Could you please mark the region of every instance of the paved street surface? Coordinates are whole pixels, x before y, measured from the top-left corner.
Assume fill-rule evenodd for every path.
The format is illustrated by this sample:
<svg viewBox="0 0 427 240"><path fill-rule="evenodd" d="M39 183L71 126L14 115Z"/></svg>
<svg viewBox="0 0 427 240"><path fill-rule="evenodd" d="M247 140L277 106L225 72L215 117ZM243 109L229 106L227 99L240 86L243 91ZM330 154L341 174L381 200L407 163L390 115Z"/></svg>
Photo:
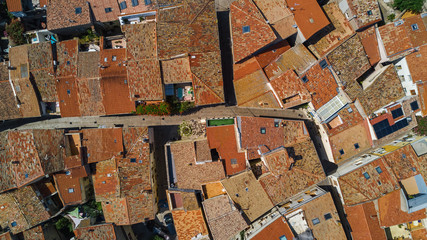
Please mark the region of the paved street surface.
<svg viewBox="0 0 427 240"><path fill-rule="evenodd" d="M200 108L189 114L182 115L166 116L143 116L139 115L135 116L114 116L92 117L81 117L57 118L33 122L28 123L22 122L19 124L14 123L13 121L4 123L0 126L0 130L13 129L44 129L67 128L107 127L122 126L152 126L175 125L179 125L182 121L194 119L219 118L242 116L273 117L279 118L307 120L308 119L304 112L299 110L286 109L282 110L240 108L234 107L227 107L223 105Z"/></svg>

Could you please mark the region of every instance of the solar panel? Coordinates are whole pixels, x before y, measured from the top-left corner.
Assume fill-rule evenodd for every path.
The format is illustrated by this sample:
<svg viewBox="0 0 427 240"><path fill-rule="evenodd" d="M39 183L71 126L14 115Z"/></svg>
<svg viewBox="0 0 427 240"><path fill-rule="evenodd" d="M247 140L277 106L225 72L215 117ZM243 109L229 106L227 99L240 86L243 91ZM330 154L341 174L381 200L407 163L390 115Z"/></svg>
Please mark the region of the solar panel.
<svg viewBox="0 0 427 240"><path fill-rule="evenodd" d="M399 109L392 110L391 113L394 119L399 118L397 117L403 116L403 112L402 108L397 108Z"/></svg>

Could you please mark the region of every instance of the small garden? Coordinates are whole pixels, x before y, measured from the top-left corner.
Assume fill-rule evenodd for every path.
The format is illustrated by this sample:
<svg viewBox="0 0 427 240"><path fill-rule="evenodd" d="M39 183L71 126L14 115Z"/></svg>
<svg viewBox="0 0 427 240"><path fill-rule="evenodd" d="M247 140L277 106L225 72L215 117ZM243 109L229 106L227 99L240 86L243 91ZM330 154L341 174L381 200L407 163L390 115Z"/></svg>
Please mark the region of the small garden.
<svg viewBox="0 0 427 240"><path fill-rule="evenodd" d="M171 96L166 99L166 102L143 104L137 106L136 111L135 113L139 115L150 115L161 116L179 114L183 114L187 112L191 109L195 107L194 102L188 102L184 101L184 102L179 101L176 97Z"/></svg>
<svg viewBox="0 0 427 240"><path fill-rule="evenodd" d="M417 135L426 136L427 136L427 116L423 117L421 117L417 116L417 121L418 125L414 130L414 131Z"/></svg>

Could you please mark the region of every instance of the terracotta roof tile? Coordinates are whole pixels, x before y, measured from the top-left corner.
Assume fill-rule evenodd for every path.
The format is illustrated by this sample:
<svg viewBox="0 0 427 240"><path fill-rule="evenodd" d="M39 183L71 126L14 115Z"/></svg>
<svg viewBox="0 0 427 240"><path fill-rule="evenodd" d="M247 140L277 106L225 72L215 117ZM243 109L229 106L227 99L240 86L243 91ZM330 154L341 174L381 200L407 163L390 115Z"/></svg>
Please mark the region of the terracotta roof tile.
<svg viewBox="0 0 427 240"><path fill-rule="evenodd" d="M395 23L389 23L378 28L383 43L388 57L397 57L401 54L407 50L411 49L413 46L410 39L404 26L402 25L395 26Z"/></svg>
<svg viewBox="0 0 427 240"><path fill-rule="evenodd" d="M272 29L267 23L255 5L251 0L239 0L234 2L230 5L231 25L234 61L237 62L247 57L268 44L274 41L276 37ZM248 28L249 32L244 32L244 28Z"/></svg>
<svg viewBox="0 0 427 240"><path fill-rule="evenodd" d="M347 215L347 220L349 221L352 231L352 236L354 240L387 240L384 229L380 228L379 224L379 220L375 206L373 202L369 202L367 203L358 205L350 207L344 207L345 211Z"/></svg>
<svg viewBox="0 0 427 240"><path fill-rule="evenodd" d="M427 27L424 23L423 20L420 15L409 17L404 19L404 26L412 44L415 47L421 46L426 44L427 42ZM417 30L413 30L412 26L416 25L418 28Z"/></svg>
<svg viewBox="0 0 427 240"><path fill-rule="evenodd" d="M186 57L182 57L169 60L161 61L163 77L163 80L165 84L177 83L181 83L192 82L192 77L190 67L190 61L188 56L184 56Z"/></svg>
<svg viewBox="0 0 427 240"><path fill-rule="evenodd" d="M132 1L130 0L124 0L122 1L126 2L127 8L123 9L120 9L121 14L129 14L142 12L151 10L155 9L156 5L156 1L152 1L152 3L150 4L146 4L145 1L140 0L138 3L140 3L136 6L134 6Z"/></svg>
<svg viewBox="0 0 427 240"><path fill-rule="evenodd" d="M79 103L80 112L81 116L90 116L105 115L105 108L103 104L103 97L101 89L101 82L100 78L83 78L77 80Z"/></svg>
<svg viewBox="0 0 427 240"><path fill-rule="evenodd" d="M90 7L88 2L84 0L74 0L70 1L66 0L54 0L56 1L49 0L47 7L47 25L49 30L54 30L72 27L83 25L91 24L91 18Z"/></svg>
<svg viewBox="0 0 427 240"><path fill-rule="evenodd" d="M23 11L23 9L22 5L21 0L8 0L6 1L7 5L7 10L10 12L19 12Z"/></svg>
<svg viewBox="0 0 427 240"><path fill-rule="evenodd" d="M172 211L172 215L174 220L174 224L176 229L177 235L179 239L190 239L197 236L199 234L206 236L200 239L206 240L210 238L207 237L208 233L207 226L202 213L201 208L196 210L187 211L183 210L176 210Z"/></svg>
<svg viewBox="0 0 427 240"><path fill-rule="evenodd" d="M96 20L96 21L103 22L108 22L118 20L118 16L120 15L121 11L117 0L89 0L90 6L93 13ZM111 8L111 10L107 14L106 10L107 8ZM127 4L128 7L132 6L131 4Z"/></svg>
<svg viewBox="0 0 427 240"><path fill-rule="evenodd" d="M423 160L418 157L410 144L407 145L391 153L387 154L384 158L392 169L394 174L399 181L412 177L416 175L420 174L419 169L419 162Z"/></svg>
<svg viewBox="0 0 427 240"><path fill-rule="evenodd" d="M427 69L418 66L422 66L427 65L427 45L423 46L420 46L419 51L413 53L405 57L409 68L412 79L414 83L418 81L427 82Z"/></svg>
<svg viewBox="0 0 427 240"><path fill-rule="evenodd" d="M59 100L60 109L62 117L74 117L81 116L79 99L77 82L75 77L63 77L58 81L56 83L56 87Z"/></svg>
<svg viewBox="0 0 427 240"><path fill-rule="evenodd" d="M323 12L317 1L313 0L286 0L289 8L294 8L293 14L298 27L305 39L308 39L316 33L322 29L330 24L328 19Z"/></svg>
<svg viewBox="0 0 427 240"><path fill-rule="evenodd" d="M95 193L96 201L100 202L104 202L116 198L120 196L120 188L118 175L117 164L115 159L101 161L96 164L96 169L97 169L96 173L92 176Z"/></svg>
<svg viewBox="0 0 427 240"><path fill-rule="evenodd" d="M12 238L12 234L10 232L6 232L1 234L0 235L0 240L13 240Z"/></svg>
<svg viewBox="0 0 427 240"><path fill-rule="evenodd" d="M302 74L304 72L316 62L315 58L304 45L300 44L288 50L281 55L278 59L267 66L264 70L269 79L280 75L289 70L295 70L298 75Z"/></svg>
<svg viewBox="0 0 427 240"><path fill-rule="evenodd" d="M75 228L74 233L77 239L82 240L99 240L108 239L115 240L117 236L116 237L115 229L113 224L110 224L106 223L108 224L94 225L94 226Z"/></svg>
<svg viewBox="0 0 427 240"><path fill-rule="evenodd" d="M340 187L345 205L350 206L360 203L380 198L384 194L389 193L400 188L397 180L393 174L391 169L382 158L380 158L349 173L340 177L339 180ZM379 174L375 168L381 167L382 173ZM369 180L362 174L366 172L369 176ZM380 181L381 185L377 182Z"/></svg>
<svg viewBox="0 0 427 240"><path fill-rule="evenodd" d="M67 205L72 205L79 204L83 203L86 199L86 195L83 191L85 188L83 182L84 178L88 176L85 167L79 167L68 170L69 173L57 173L53 175L54 177L56 187L59 195L64 206ZM69 190L72 189L72 192Z"/></svg>
<svg viewBox="0 0 427 240"><path fill-rule="evenodd" d="M79 44L77 39L72 39L74 40L69 40L58 42L56 46L57 48L57 53L58 63L56 73L56 77L63 77L72 76L76 77L77 75L78 60L79 52Z"/></svg>
<svg viewBox="0 0 427 240"><path fill-rule="evenodd" d="M122 26L124 33L126 37L126 46L127 56L128 60L134 60L151 59L157 57L157 49L156 26L156 22L149 22L142 24L127 24Z"/></svg>
<svg viewBox="0 0 427 240"><path fill-rule="evenodd" d="M265 227L252 238L250 238L254 240L275 239L279 239L283 236L285 236L287 240L288 239L292 239L295 237L290 227L286 221L283 217L279 217Z"/></svg>
<svg viewBox="0 0 427 240"><path fill-rule="evenodd" d="M6 120L20 118L22 117L20 112L17 106L17 102L13 92L13 90L9 81L1 81L0 84L0 94L1 98L0 103L0 119L2 120Z"/></svg>
<svg viewBox="0 0 427 240"><path fill-rule="evenodd" d="M417 87L418 91L419 100L421 111L423 116L426 116L427 114L427 82L422 82L424 83L417 83Z"/></svg>
<svg viewBox="0 0 427 240"><path fill-rule="evenodd" d="M354 20L358 29L373 24L382 20L380 8L378 2L379 1L373 0L349 0L348 4L353 13L357 16Z"/></svg>
<svg viewBox="0 0 427 240"><path fill-rule="evenodd" d="M303 104L311 101L311 96L309 92L305 86L304 86L302 81L296 74L293 70L289 70L275 78L270 79L270 83L275 92L282 101L283 103L283 108L288 108Z"/></svg>
<svg viewBox="0 0 427 240"><path fill-rule="evenodd" d="M10 160L11 156L11 154L9 151L7 132L4 131L0 133L0 192L6 191L16 187L16 181L14 177L12 177L12 171L11 173L12 165L12 164Z"/></svg>
<svg viewBox="0 0 427 240"><path fill-rule="evenodd" d="M237 208L235 207L230 198L226 195L220 195L203 201L203 205L206 217L209 227L214 239L221 240L228 240L233 236L247 227L247 224Z"/></svg>
<svg viewBox="0 0 427 240"><path fill-rule="evenodd" d="M347 19L342 13L337 4L333 2L322 7L325 12L330 20L333 26L333 30L323 37L318 40L313 44L309 46L309 49L319 58L323 57L330 51L342 43L346 39L351 36L354 32L350 24Z"/></svg>
<svg viewBox="0 0 427 240"><path fill-rule="evenodd" d="M60 237L58 232L54 226L50 226L46 225L43 226L39 225L39 226L32 228L23 232L23 234L24 240L48 240L51 238L55 238L55 237L59 238Z"/></svg>
<svg viewBox="0 0 427 240"><path fill-rule="evenodd" d="M380 221L380 226L384 227L388 227L400 224L427 218L425 209L414 212L409 214L401 210L401 194L400 190L396 190L382 197L378 201L378 206Z"/></svg>
<svg viewBox="0 0 427 240"><path fill-rule="evenodd" d="M248 171L223 180L221 181L227 192L229 196L240 208L251 222L255 220L261 216L273 207L273 205L261 185L256 179L252 172Z"/></svg>
<svg viewBox="0 0 427 240"><path fill-rule="evenodd" d="M29 70L31 77L29 78L33 78L37 88L40 93L42 101L47 102L57 102L56 86L53 74L53 65L52 48L50 42L42 42L44 43L32 44L28 47Z"/></svg>
<svg viewBox="0 0 427 240"><path fill-rule="evenodd" d="M162 100L164 97L164 92L161 77L160 68L160 64L158 60L154 59L147 59L145 60L130 62L127 67L129 83L129 87L132 100Z"/></svg>
<svg viewBox="0 0 427 240"><path fill-rule="evenodd" d="M386 70L374 79L374 83L364 90L362 95L358 97L367 115L370 115L381 107L386 105L391 102L398 100L405 96L400 80L393 65L389 65Z"/></svg>
<svg viewBox="0 0 427 240"><path fill-rule="evenodd" d="M122 128L101 128L99 129L82 129L83 140L83 144L87 149L87 155L88 163L92 163L101 161L109 159L123 152L123 147Z"/></svg>
<svg viewBox="0 0 427 240"><path fill-rule="evenodd" d="M196 164L196 154L195 143L192 141L180 142L173 142L170 146L173 157L175 168L177 180L177 187L183 189L201 189L201 185L204 183L218 181L225 177L224 170L222 163L218 161L214 162L208 162L201 164ZM198 174L202 172L205 174Z"/></svg>
<svg viewBox="0 0 427 240"><path fill-rule="evenodd" d="M216 149L219 155L220 159L225 162L225 169L227 175L233 175L246 169L246 160L245 153L238 150L237 141L237 137L236 132L235 125L229 125L225 126L208 127L206 130L210 149ZM232 159L236 159L236 164L232 164Z"/></svg>
<svg viewBox="0 0 427 240"><path fill-rule="evenodd" d="M269 65L272 61L276 60L281 54L285 52L291 48L289 44L286 40L283 40L278 43L274 44L255 56L256 59L262 68L264 68Z"/></svg>
<svg viewBox="0 0 427 240"><path fill-rule="evenodd" d="M77 77L82 79L89 78L98 78L100 75L99 65L100 61L100 53L99 51L96 51L92 52L79 52L78 55L78 61L77 65L78 69L78 73Z"/></svg>
<svg viewBox="0 0 427 240"><path fill-rule="evenodd" d="M375 26L371 26L373 27L368 28L363 31L357 33L359 36L366 53L368 56L369 61L372 66L373 66L380 61L381 57L380 56L377 37L376 32Z"/></svg>

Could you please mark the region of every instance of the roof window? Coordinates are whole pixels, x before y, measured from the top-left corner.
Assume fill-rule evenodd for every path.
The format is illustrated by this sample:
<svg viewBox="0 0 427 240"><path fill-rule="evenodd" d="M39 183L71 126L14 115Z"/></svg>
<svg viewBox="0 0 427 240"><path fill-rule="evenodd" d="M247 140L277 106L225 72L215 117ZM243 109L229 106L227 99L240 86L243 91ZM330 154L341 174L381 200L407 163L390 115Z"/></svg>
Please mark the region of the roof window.
<svg viewBox="0 0 427 240"><path fill-rule="evenodd" d="M136 163L136 158L132 158L131 157L130 162L135 163Z"/></svg>
<svg viewBox="0 0 427 240"><path fill-rule="evenodd" d="M75 7L75 14L81 14L82 12L82 8L81 7L77 7L76 9Z"/></svg>
<svg viewBox="0 0 427 240"><path fill-rule="evenodd" d="M303 82L304 83L308 82L308 78L305 76L304 76L301 78Z"/></svg>
<svg viewBox="0 0 427 240"><path fill-rule="evenodd" d="M279 240L287 240L286 236L284 235L282 236L281 237L280 235Z"/></svg>
<svg viewBox="0 0 427 240"><path fill-rule="evenodd" d="M243 26L242 30L244 34L245 33L249 33L250 31L250 26Z"/></svg>
<svg viewBox="0 0 427 240"><path fill-rule="evenodd" d="M145 1L145 5L149 5L152 4L151 0L143 0Z"/></svg>
<svg viewBox="0 0 427 240"><path fill-rule="evenodd" d="M416 31L416 30L420 29L419 28L417 23L411 25L412 30Z"/></svg>
<svg viewBox="0 0 427 240"><path fill-rule="evenodd" d="M378 180L377 183L380 187L382 185L381 181Z"/></svg>
<svg viewBox="0 0 427 240"><path fill-rule="evenodd" d="M112 56L112 61L116 61L117 59L117 57L116 56Z"/></svg>
<svg viewBox="0 0 427 240"><path fill-rule="evenodd" d="M26 177L24 178L26 178L30 177L29 176L28 172L27 174L26 172L24 176Z"/></svg>
<svg viewBox="0 0 427 240"><path fill-rule="evenodd" d="M358 143L355 143L354 145L355 149L359 149L360 147Z"/></svg>
<svg viewBox="0 0 427 240"><path fill-rule="evenodd" d="M266 128L265 127L261 127L260 130L261 134L266 134Z"/></svg>
<svg viewBox="0 0 427 240"><path fill-rule="evenodd" d="M70 65L70 61L67 61L66 64L69 65Z"/></svg>
<svg viewBox="0 0 427 240"><path fill-rule="evenodd" d="M327 220L331 219L332 217L331 213L326 213L328 214L324 214L324 219Z"/></svg>
<svg viewBox="0 0 427 240"><path fill-rule="evenodd" d="M406 154L402 154L402 159L406 159Z"/></svg>
<svg viewBox="0 0 427 240"><path fill-rule="evenodd" d="M230 160L232 165L238 164L237 163L237 159L233 158Z"/></svg>
<svg viewBox="0 0 427 240"><path fill-rule="evenodd" d="M380 166L379 166L374 169L380 174L383 172Z"/></svg>
<svg viewBox="0 0 427 240"><path fill-rule="evenodd" d="M317 218L316 218L312 219L313 226L314 225L316 225L320 223L320 220Z"/></svg>
<svg viewBox="0 0 427 240"><path fill-rule="evenodd" d="M74 193L74 188L69 188L68 191L70 193Z"/></svg>
<svg viewBox="0 0 427 240"><path fill-rule="evenodd" d="M139 1L137 0L132 0L132 7L138 6L139 5Z"/></svg>
<svg viewBox="0 0 427 240"><path fill-rule="evenodd" d="M13 221L11 224L12 227L16 227L17 225L16 221Z"/></svg>
<svg viewBox="0 0 427 240"><path fill-rule="evenodd" d="M105 9L105 13L109 13L112 12L112 8L110 7L106 8Z"/></svg>
<svg viewBox="0 0 427 240"><path fill-rule="evenodd" d="M126 1L122 1L121 3L120 1L119 7L120 5L120 9L122 9L122 10L127 8L127 6Z"/></svg>
<svg viewBox="0 0 427 240"><path fill-rule="evenodd" d="M319 65L321 66L322 70L328 67L328 64L324 58L322 61L320 61Z"/></svg>
<svg viewBox="0 0 427 240"><path fill-rule="evenodd" d="M368 16L371 16L372 15L372 11L370 10L367 11Z"/></svg>
<svg viewBox="0 0 427 240"><path fill-rule="evenodd" d="M367 180L370 179L370 175L366 172L363 173L364 176Z"/></svg>
<svg viewBox="0 0 427 240"><path fill-rule="evenodd" d="M343 154L345 153L343 149L340 149L339 152L341 155L345 155Z"/></svg>

